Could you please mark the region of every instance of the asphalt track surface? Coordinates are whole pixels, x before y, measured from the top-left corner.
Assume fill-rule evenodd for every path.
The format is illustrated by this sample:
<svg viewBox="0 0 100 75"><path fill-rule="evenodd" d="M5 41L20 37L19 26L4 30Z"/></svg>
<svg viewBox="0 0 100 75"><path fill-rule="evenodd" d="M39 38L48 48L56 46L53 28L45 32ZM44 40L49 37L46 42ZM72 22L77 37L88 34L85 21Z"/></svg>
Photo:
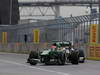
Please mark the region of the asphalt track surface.
<svg viewBox="0 0 100 75"><path fill-rule="evenodd" d="M27 54L23 54L7 53L0 53L0 75L100 75L100 61L92 61L86 60L86 62L82 64L82 63L78 65L74 65L70 64L70 63L63 66L53 65L49 65L47 66L43 64L38 64L35 66L31 66L30 64L26 63L26 58L27 60L28 56Z"/></svg>

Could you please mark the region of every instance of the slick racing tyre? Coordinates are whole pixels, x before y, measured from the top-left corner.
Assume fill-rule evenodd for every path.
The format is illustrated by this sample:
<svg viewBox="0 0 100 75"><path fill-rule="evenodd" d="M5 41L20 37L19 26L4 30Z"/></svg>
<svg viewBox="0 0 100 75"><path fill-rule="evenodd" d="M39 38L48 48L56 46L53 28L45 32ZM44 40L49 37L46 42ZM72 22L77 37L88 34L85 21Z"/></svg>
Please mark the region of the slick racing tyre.
<svg viewBox="0 0 100 75"><path fill-rule="evenodd" d="M44 60L45 65L50 65L50 59L47 55L46 57L45 55Z"/></svg>
<svg viewBox="0 0 100 75"><path fill-rule="evenodd" d="M31 59L29 63L31 64L29 65L35 65L39 62L37 60L33 59Z"/></svg>
<svg viewBox="0 0 100 75"><path fill-rule="evenodd" d="M80 63L84 63L85 61L85 55L83 51L84 50L79 50L79 61Z"/></svg>
<svg viewBox="0 0 100 75"><path fill-rule="evenodd" d="M74 51L71 52L70 60L71 58L71 63L74 64L78 64L79 62L79 57L78 52Z"/></svg>
<svg viewBox="0 0 100 75"><path fill-rule="evenodd" d="M65 65L66 59L66 57L64 53L60 53L57 60L58 61L58 65Z"/></svg>
<svg viewBox="0 0 100 75"><path fill-rule="evenodd" d="M27 60L27 63L29 63L32 58L37 59L38 59L38 53L34 51L31 51Z"/></svg>

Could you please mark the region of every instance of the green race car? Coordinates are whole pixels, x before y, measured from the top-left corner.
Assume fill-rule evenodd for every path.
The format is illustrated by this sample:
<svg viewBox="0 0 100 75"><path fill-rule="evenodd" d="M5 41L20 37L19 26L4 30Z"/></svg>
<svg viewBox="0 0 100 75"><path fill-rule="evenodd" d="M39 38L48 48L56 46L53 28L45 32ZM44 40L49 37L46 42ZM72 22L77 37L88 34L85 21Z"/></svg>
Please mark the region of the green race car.
<svg viewBox="0 0 100 75"><path fill-rule="evenodd" d="M74 64L78 64L79 62L79 52L75 49L73 49L71 44L68 40L67 42L56 42L52 44L50 49L46 49L41 52L37 52L33 51L29 54L29 59L28 57L27 62L31 64L32 65L36 65L38 62L43 63L47 65L52 64L63 65L67 62Z"/></svg>

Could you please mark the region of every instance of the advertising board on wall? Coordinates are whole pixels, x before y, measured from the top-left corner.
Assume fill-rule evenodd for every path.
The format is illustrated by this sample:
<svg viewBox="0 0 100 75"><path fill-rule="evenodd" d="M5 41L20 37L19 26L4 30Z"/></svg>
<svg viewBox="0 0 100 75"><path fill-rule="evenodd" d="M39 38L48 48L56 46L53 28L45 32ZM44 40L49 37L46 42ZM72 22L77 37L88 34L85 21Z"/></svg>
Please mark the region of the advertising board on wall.
<svg viewBox="0 0 100 75"><path fill-rule="evenodd" d="M98 24L91 24L90 31L90 44L96 44L98 40Z"/></svg>

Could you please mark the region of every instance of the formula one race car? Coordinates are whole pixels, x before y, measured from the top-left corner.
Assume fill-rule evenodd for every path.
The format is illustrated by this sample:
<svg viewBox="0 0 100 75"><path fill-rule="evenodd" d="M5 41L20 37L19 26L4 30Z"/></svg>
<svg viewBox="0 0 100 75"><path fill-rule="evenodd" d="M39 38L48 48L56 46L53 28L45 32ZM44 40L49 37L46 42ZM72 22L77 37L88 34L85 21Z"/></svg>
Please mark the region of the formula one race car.
<svg viewBox="0 0 100 75"><path fill-rule="evenodd" d="M66 42L56 42L52 44L50 49L46 49L41 52L39 52L31 51L27 60L27 62L31 64L32 65L36 65L38 62L43 63L47 65L51 64L55 63L53 64L63 65L67 62L69 62L73 64L78 64L79 62L79 51L73 48L72 47L71 43L68 41Z"/></svg>

